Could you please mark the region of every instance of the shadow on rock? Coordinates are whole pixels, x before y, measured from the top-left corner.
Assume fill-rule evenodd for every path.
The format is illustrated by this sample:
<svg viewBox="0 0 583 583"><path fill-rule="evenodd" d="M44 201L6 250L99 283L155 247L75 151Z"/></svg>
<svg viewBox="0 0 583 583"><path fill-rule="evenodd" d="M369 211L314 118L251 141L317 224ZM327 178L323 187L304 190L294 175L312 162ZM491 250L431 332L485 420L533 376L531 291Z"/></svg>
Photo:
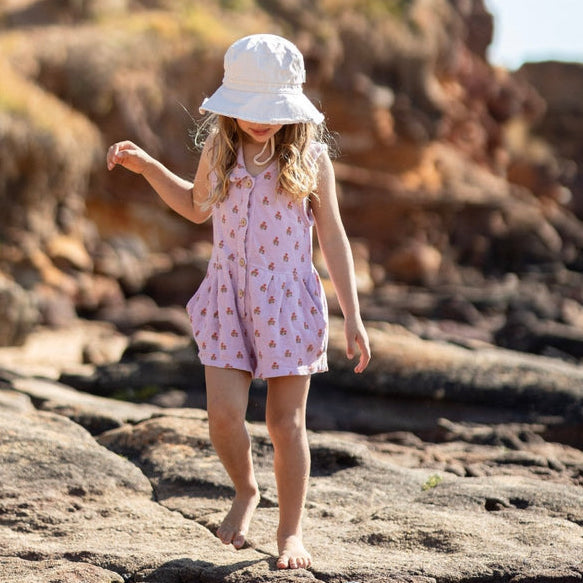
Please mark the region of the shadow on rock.
<svg viewBox="0 0 583 583"><path fill-rule="evenodd" d="M152 583L176 583L180 581L204 581L210 583L225 581L228 576L238 571L243 571L261 563L269 563L270 568L275 568L275 559L270 558L255 560L242 561L228 565L219 566L207 561L183 558L170 561L153 570L139 573L135 580Z"/></svg>

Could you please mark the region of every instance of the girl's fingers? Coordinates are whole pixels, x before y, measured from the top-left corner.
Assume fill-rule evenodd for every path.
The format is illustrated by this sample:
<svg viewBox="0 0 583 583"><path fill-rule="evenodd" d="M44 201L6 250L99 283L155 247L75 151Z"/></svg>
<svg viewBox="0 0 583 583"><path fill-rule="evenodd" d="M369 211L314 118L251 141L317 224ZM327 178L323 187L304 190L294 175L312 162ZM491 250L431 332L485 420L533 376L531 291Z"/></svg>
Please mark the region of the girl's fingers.
<svg viewBox="0 0 583 583"><path fill-rule="evenodd" d="M349 340L347 344L346 353L347 358L351 360L353 357L354 359L355 351L355 346L353 341Z"/></svg>
<svg viewBox="0 0 583 583"><path fill-rule="evenodd" d="M360 358L358 363L354 370L356 373L360 373L364 371L368 365L371 357L370 348L367 342L363 338L359 337L356 340L360 350Z"/></svg>
<svg viewBox="0 0 583 583"><path fill-rule="evenodd" d="M363 372L366 368L368 365L369 359L365 354L361 354L361 356L358 365L354 368L354 372L358 374Z"/></svg>
<svg viewBox="0 0 583 583"><path fill-rule="evenodd" d="M119 146L118 144L113 144L109 149L106 157L108 170L112 170L118 162L118 158Z"/></svg>
<svg viewBox="0 0 583 583"><path fill-rule="evenodd" d="M125 151L129 150L133 147L135 147L132 142L124 141L113 144L109 149L106 157L108 170L112 170L117 164L123 165L124 153Z"/></svg>
<svg viewBox="0 0 583 583"><path fill-rule="evenodd" d="M358 364L354 368L354 373L360 373L364 371L368 365L371 357L370 353L370 349L366 340L359 335L347 338L347 344L346 355L349 360L352 360L358 350L360 356Z"/></svg>

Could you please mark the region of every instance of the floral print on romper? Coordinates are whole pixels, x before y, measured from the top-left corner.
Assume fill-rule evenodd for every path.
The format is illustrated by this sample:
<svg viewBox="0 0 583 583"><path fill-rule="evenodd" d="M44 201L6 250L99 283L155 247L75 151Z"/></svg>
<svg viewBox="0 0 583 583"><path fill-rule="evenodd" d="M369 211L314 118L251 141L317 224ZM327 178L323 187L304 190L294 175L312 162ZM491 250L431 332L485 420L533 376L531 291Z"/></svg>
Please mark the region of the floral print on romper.
<svg viewBox="0 0 583 583"><path fill-rule="evenodd" d="M321 282L312 261L312 233L314 222L308 201L294 202L287 193L277 190L277 162L273 162L260 174L254 177L247 172L240 148L236 167L230 177L231 184L227 198L213 208L213 251L205 278L187 306L201 362L205 365L249 371L256 378L311 374L327 370L328 315L326 301ZM310 153L315 162L327 146L323 144L313 142Z"/></svg>

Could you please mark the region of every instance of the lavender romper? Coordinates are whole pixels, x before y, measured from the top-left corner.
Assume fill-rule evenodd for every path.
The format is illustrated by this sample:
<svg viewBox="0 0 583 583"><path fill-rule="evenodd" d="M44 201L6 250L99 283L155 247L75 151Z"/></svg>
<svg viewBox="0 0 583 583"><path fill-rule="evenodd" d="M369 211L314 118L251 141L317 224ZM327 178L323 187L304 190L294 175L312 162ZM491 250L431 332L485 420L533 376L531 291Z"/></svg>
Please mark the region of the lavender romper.
<svg viewBox="0 0 583 583"><path fill-rule="evenodd" d="M236 167L229 176L231 184L227 198L213 207L213 251L205 278L187 306L201 362L205 365L249 371L255 379L291 375L306 375L327 370L328 315L326 301L321 282L312 262L312 229L314 222L307 198L297 203L285 192L277 188L277 162L273 161L262 173L254 177L247 172L240 148ZM324 144L312 143L310 153L314 163L326 148Z"/></svg>

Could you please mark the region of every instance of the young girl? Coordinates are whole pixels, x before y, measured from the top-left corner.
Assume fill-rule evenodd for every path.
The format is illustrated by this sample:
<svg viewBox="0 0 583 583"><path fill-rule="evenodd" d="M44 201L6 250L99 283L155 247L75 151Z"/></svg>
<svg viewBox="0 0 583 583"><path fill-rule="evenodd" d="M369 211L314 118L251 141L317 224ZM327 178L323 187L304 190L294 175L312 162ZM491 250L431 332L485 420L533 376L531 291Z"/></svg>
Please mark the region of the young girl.
<svg viewBox="0 0 583 583"><path fill-rule="evenodd" d="M223 543L243 547L252 515L261 498L252 465L251 445L245 422L249 387L253 378L267 379L266 423L274 446L274 469L279 499L278 568L308 568L312 559L303 544L301 522L311 464L304 418L311 374L327 370L326 352L328 333L327 310L323 287L312 263L312 225L316 226L319 242L345 319L346 355L351 360L359 350L355 373L363 372L370 359L369 341L359 312L352 255L339 213L333 168L326 147L320 140L323 116L303 94L302 85L305 79L303 57L294 44L278 36L261 34L242 38L229 48L224 58L225 72L222 85L199 109L212 115L210 132L204 144L194 183L181 179L128 140L111 146L106 157L109 170L118 164L143 176L172 209L197 224L212 216L214 244L206 278L187 306L205 373L210 436L215 448L235 487L233 505L216 533Z"/></svg>

